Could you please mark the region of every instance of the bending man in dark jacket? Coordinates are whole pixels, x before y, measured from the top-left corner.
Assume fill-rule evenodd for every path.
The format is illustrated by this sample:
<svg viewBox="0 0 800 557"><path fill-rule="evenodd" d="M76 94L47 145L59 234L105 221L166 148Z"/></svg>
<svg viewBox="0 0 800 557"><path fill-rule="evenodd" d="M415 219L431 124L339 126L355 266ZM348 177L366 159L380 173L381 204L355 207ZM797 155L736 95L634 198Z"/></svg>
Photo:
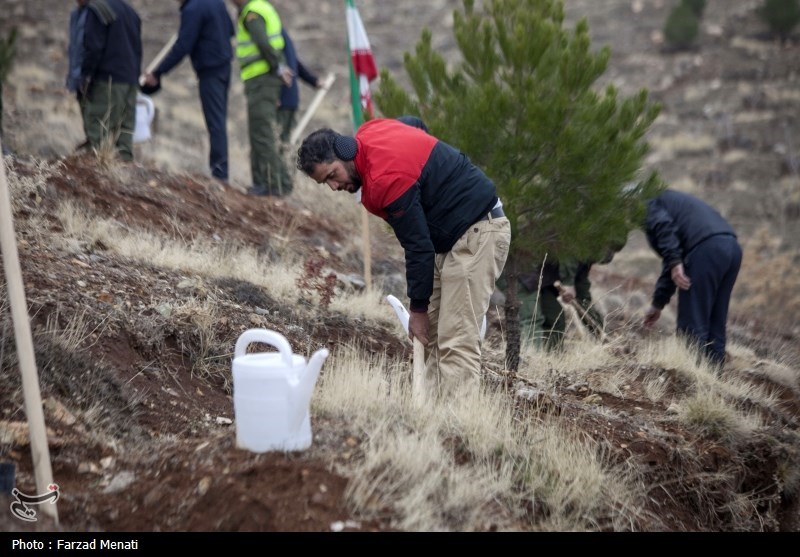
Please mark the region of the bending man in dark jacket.
<svg viewBox="0 0 800 557"><path fill-rule="evenodd" d="M84 32L84 52L81 70L81 92L85 100L84 122L88 141L92 149L100 149L104 141L110 141L116 148L121 159L128 161L133 160L133 133L135 125L136 98L142 58L141 23L138 14L125 0L89 0Z"/></svg>
<svg viewBox="0 0 800 557"><path fill-rule="evenodd" d="M741 265L742 253L733 228L716 210L696 197L673 190L668 190L648 202L645 230L650 246L663 258L663 268L653 295L652 304L644 317L644 325L649 328L659 319L662 310L669 302L677 287L681 289L678 300L677 330L698 345L712 363L720 365L725 361L726 326L730 297Z"/></svg>
<svg viewBox="0 0 800 557"><path fill-rule="evenodd" d="M509 221L504 215L493 182L461 152L421 130L393 119L373 119L362 125L354 138L341 135L329 129L318 130L305 139L298 151L297 167L319 183L327 184L332 190L360 194L361 202L368 211L387 220L405 251L407 290L410 301L409 335L426 345L426 393L438 394L452 393L461 386L478 387L481 366L481 347L480 328L497 280L505 265L511 238Z"/></svg>
<svg viewBox="0 0 800 557"><path fill-rule="evenodd" d="M150 86L158 85L161 76L168 73L188 55L198 79L199 94L210 143L209 164L212 176L223 181L228 181L228 146L226 126L233 49L231 43L234 33L233 23L222 0L178 0L181 4L180 26L176 41L170 51L156 69L145 77L145 83Z"/></svg>

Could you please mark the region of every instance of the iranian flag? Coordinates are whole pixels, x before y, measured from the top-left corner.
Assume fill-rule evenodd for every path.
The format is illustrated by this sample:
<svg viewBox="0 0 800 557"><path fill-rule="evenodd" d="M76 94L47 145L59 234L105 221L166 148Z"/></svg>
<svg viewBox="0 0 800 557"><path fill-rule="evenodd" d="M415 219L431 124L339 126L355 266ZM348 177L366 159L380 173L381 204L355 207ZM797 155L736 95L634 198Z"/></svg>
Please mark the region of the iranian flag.
<svg viewBox="0 0 800 557"><path fill-rule="evenodd" d="M364 121L374 116L370 87L370 82L374 80L378 74L366 32L359 14L352 0L346 0L346 14L349 52L350 52L350 76L351 96L354 130L358 128Z"/></svg>

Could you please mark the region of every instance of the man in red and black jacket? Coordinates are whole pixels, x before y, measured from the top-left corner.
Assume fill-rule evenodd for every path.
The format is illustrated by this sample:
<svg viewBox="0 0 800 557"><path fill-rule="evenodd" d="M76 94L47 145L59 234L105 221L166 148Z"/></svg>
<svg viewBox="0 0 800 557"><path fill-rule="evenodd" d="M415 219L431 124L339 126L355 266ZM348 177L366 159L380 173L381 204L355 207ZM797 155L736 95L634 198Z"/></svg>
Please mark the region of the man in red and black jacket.
<svg viewBox="0 0 800 557"><path fill-rule="evenodd" d="M493 182L460 151L417 128L394 119L373 119L361 126L355 137L341 135L329 129L317 130L306 138L298 151L297 167L319 183L325 183L333 190L360 194L364 208L389 222L405 252L407 291L410 301L409 335L420 340L426 347L426 386L428 392L449 393L462 386L477 386L480 375L481 346L480 327L497 280L504 267L510 244L510 223L504 215Z"/></svg>

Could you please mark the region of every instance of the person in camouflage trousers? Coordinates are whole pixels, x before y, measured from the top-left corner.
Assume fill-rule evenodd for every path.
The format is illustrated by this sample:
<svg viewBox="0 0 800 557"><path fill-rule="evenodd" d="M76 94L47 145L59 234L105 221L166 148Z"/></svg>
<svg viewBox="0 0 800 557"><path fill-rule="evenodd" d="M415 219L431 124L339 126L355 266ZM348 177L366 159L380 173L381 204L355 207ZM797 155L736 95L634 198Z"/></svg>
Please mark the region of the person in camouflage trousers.
<svg viewBox="0 0 800 557"><path fill-rule="evenodd" d="M84 124L88 142L92 149L99 150L106 144L113 144L121 159L127 161L133 160L133 133L135 126L136 99L142 58L141 21L136 11L124 0L79 0L79 4L86 4L88 8L84 30L84 50L81 68L81 96L84 100Z"/></svg>
<svg viewBox="0 0 800 557"><path fill-rule="evenodd" d="M566 318L564 309L558 298L563 295L563 301L568 303L572 299L576 299L582 308L581 315L582 321L594 335L599 336L602 331L603 316L593 304L590 291L592 286L588 276L592 265L586 262L567 261L561 262L546 262L541 273L541 286L537 288L540 274L538 270L520 276L521 287L519 296L521 303L519 317L523 334L533 341L536 347L550 350L562 348L566 327ZM555 285L559 280L561 284L561 290Z"/></svg>
<svg viewBox="0 0 800 557"><path fill-rule="evenodd" d="M608 249L602 260L587 262L570 259L545 261L544 265L520 276L519 299L521 303L519 317L523 338L528 338L536 347L551 350L558 350L562 348L566 327L566 318L564 308L558 298L561 296L563 303L569 303L575 299L581 308L578 312L582 322L591 334L601 338L605 324L605 318L594 303L591 296L591 283L589 276L592 266L596 263L605 264L610 263L616 253L624 247L625 242L621 240Z"/></svg>
<svg viewBox="0 0 800 557"><path fill-rule="evenodd" d="M292 184L287 181L289 175L280 152L278 134L278 106L282 84L290 85L292 74L285 61L281 19L275 9L267 0L232 0L239 10L236 55L240 68L240 76L243 81L247 104L252 186L247 190L250 194L262 196L283 196L291 192Z"/></svg>

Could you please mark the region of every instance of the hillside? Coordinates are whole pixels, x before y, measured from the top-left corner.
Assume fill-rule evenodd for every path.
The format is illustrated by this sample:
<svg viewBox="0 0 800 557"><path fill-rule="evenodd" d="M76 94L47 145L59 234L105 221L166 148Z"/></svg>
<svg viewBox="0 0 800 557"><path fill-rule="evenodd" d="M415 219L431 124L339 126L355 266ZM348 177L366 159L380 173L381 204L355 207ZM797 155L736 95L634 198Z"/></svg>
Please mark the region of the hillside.
<svg viewBox="0 0 800 557"><path fill-rule="evenodd" d="M5 90L5 140L14 153L6 158L18 244L41 381L55 482L60 486L60 531L602 530L675 531L800 531L800 346L798 342L797 219L800 197L793 134L796 130L798 40L781 45L767 39L752 11L757 2L708 2L699 49L689 53L667 53L657 35L672 3L664 1L566 1L570 21L586 15L596 42L613 47L608 77L627 94L645 86L665 108L652 131L650 164L675 187L713 201L740 231L747 254L731 310L729 362L722 377L711 376L670 345L675 314L667 310L658 331L648 336L637 326L659 266L637 233L611 264L593 269L594 294L609 317L607 344L584 341L571 329L570 354L558 360L527 350L516 377L502 367L503 325L501 308L492 308L484 369L487 387L513 418L507 430L523 431L528 440L507 441L499 431L485 449L461 408L412 409L383 392L382 377L390 386L410 373L410 349L383 295L404 293L402 254L382 223L370 221L375 292L364 293L358 210L353 204L298 176L295 194L284 200L245 196L247 149L239 82L232 93L230 127L235 170L230 187L204 177L205 137L190 68L184 63L156 97L160 112L156 138L140 148L132 165L70 153L79 138L74 100L61 89L69 2L10 0L8 11L29 39L46 23L62 22L64 31L46 35L46 55L35 56L33 41L21 41L19 61ZM233 346L241 333L257 326L279 331L305 356L324 346L331 350L312 402L313 446L305 452L256 454L235 448L230 369ZM348 129L344 28L324 23L340 15L340 2L276 2L312 64L340 76L308 129L323 125ZM412 48L423 24L431 27L443 52L453 53L448 22L458 2L442 0L420 7L363 2L362 15L380 65L399 71L403 52ZM32 494L34 485L8 299L3 289L0 308L4 331L0 345L0 459L16 462L18 488ZM599 480L574 482L595 497L557 499L553 486L570 479L575 458L548 467L531 454L547 452L551 429L568 431L597 461ZM435 471L443 460L453 467L427 498L434 508L426 515L400 462L415 450L423 446ZM146 59L156 53L178 21L174 3L134 0L146 24ZM425 446L415 416L452 413L441 429L442 443ZM507 492L475 480L479 466L509 471L514 483ZM369 388L339 394L336 380L353 366L363 368ZM30 525L0 512L4 531L52 529L45 517ZM326 307L316 287L330 271L338 276L333 301ZM381 453L399 429L418 442L394 453ZM625 500L609 492L616 472L637 489ZM474 485L475 492L458 499L459 481Z"/></svg>

